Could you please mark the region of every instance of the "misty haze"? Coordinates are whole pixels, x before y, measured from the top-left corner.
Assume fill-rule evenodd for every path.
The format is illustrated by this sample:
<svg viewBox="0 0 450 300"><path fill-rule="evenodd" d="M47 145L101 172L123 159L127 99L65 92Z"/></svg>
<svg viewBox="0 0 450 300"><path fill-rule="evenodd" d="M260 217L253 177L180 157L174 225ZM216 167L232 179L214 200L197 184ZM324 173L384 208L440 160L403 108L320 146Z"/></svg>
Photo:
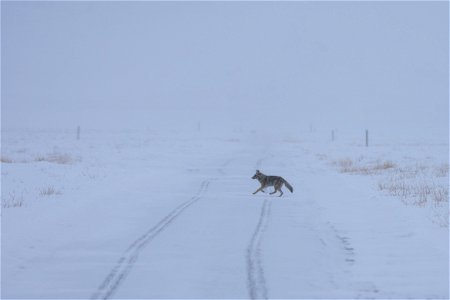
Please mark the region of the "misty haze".
<svg viewBox="0 0 450 300"><path fill-rule="evenodd" d="M260 299L449 298L449 2L332 1L328 2L239 2L1 1L1 99L2 299L114 299L137 298Z"/></svg>

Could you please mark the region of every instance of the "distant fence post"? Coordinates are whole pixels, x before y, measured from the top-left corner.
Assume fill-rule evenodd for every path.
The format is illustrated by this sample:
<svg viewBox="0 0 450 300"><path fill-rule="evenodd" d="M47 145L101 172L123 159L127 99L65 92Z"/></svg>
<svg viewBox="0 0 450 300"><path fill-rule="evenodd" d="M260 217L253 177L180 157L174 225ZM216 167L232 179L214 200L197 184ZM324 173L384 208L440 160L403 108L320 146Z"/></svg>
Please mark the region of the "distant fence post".
<svg viewBox="0 0 450 300"><path fill-rule="evenodd" d="M81 130L79 125L77 128L77 140L81 139L80 138L80 136Z"/></svg>
<svg viewBox="0 0 450 300"><path fill-rule="evenodd" d="M365 131L365 142L367 148L369 144L369 133L367 129Z"/></svg>
<svg viewBox="0 0 450 300"><path fill-rule="evenodd" d="M331 133L331 139L333 143L335 140L335 133L333 129Z"/></svg>

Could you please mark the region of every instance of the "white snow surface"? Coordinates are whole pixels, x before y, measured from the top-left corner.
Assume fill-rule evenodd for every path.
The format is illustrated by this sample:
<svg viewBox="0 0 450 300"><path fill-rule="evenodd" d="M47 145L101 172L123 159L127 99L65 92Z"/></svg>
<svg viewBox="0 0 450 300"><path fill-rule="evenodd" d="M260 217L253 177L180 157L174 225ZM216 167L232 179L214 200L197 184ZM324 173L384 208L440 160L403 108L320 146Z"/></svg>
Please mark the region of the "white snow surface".
<svg viewBox="0 0 450 300"><path fill-rule="evenodd" d="M449 297L448 164L448 142L380 143L366 147L361 144L341 141L325 142L315 133L304 133L297 136L270 138L259 132L236 132L218 137L201 133L136 131L83 131L79 141L73 131L43 131L9 130L2 132L1 194L2 198L2 275L1 294L3 299L64 299L195 298L199 299L284 298L310 299L363 298L414 298L441 299ZM411 175L399 184L413 186L429 183L443 194L443 198L418 201L413 194L395 195L380 187L396 181L403 172ZM251 178L257 168L268 175L281 175L295 188L292 194L283 186L284 195L280 198L266 193L252 194L260 184ZM338 169L342 158L365 167L390 161L393 166L371 172L359 171L343 172Z"/></svg>

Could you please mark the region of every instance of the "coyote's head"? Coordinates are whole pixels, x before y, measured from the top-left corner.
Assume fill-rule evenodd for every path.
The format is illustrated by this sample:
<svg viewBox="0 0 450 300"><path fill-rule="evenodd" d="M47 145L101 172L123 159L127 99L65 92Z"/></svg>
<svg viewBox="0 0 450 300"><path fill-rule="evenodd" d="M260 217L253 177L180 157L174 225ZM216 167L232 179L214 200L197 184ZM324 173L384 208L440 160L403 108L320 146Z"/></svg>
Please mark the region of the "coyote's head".
<svg viewBox="0 0 450 300"><path fill-rule="evenodd" d="M264 175L258 170L257 169L255 175L253 175L252 179L258 179L258 181L261 177L261 175Z"/></svg>

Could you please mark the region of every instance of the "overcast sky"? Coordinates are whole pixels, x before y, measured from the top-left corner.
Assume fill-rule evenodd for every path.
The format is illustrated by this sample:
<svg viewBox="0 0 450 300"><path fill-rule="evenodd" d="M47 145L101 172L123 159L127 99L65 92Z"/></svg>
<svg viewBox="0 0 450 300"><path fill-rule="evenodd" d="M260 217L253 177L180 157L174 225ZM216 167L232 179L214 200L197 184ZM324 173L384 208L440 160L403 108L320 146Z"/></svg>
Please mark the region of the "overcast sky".
<svg viewBox="0 0 450 300"><path fill-rule="evenodd" d="M164 128L168 127L195 128L200 120L205 128L274 128L281 130L307 129L311 123L318 128L386 128L421 129L432 133L443 132L448 136L449 66L449 2L130 2L2 2L1 26L2 38L2 128L28 127L33 128L111 127Z"/></svg>

